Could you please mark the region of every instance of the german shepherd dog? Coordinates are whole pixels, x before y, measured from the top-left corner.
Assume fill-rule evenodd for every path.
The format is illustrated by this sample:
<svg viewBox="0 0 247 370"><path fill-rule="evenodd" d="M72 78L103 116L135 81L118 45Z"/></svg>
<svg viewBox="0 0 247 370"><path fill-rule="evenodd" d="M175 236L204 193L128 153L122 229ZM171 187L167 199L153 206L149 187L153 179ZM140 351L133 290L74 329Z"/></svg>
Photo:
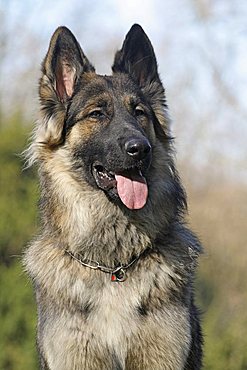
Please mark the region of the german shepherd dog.
<svg viewBox="0 0 247 370"><path fill-rule="evenodd" d="M122 48L116 53L111 76L98 75L69 29L61 27L56 30L51 39L49 49L43 63L39 89L41 107L40 114L27 155L29 164L38 163L41 193L40 202L41 226L39 234L32 242L25 253L24 264L34 284L38 309L38 322L37 339L41 370L196 370L201 369L202 341L199 316L193 300L193 278L201 248L197 239L185 225L186 197L174 164L173 141L170 132L164 89L158 74L156 58L150 41L139 25L133 25L125 38Z"/></svg>

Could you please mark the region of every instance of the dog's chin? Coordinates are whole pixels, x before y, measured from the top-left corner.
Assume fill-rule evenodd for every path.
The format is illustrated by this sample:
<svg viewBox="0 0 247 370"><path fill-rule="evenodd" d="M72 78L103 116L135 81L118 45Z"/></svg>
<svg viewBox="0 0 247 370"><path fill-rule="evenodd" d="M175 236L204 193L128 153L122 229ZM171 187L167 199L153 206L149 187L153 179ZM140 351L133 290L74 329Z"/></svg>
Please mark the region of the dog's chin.
<svg viewBox="0 0 247 370"><path fill-rule="evenodd" d="M93 164L92 168L92 172L95 182L99 189L103 190L110 199L115 202L122 204L129 209L134 210L139 209L144 207L147 201L148 191L146 180L141 171L138 167L133 167L125 169L118 170L115 172L109 170L104 167L101 163L98 162Z"/></svg>

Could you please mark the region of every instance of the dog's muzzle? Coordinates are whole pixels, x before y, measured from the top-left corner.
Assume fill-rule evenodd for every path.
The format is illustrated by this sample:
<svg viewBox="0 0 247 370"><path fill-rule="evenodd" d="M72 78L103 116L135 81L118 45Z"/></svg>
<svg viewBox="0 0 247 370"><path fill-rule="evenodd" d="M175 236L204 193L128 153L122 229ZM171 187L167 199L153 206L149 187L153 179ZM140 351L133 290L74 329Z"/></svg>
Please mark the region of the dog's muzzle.
<svg viewBox="0 0 247 370"><path fill-rule="evenodd" d="M151 162L151 146L146 138L142 137L143 138L131 138L126 141L124 145L125 157L125 163L132 165L128 166L122 166L124 167L115 169L114 171L109 169L101 162L97 161L93 163L92 172L96 183L99 188L107 192L111 191L114 195L119 197L122 203L128 208L133 210L136 209L140 209L144 207L147 201L148 195L148 187L146 179L143 174L148 168Z"/></svg>

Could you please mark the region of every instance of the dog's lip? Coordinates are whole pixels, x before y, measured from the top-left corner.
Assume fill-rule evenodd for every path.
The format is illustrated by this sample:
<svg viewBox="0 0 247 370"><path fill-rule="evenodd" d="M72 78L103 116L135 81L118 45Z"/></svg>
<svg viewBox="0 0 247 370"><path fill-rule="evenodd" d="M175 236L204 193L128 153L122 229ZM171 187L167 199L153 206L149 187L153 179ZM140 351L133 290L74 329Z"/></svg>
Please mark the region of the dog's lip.
<svg viewBox="0 0 247 370"><path fill-rule="evenodd" d="M92 168L92 172L95 179L96 183L98 187L104 190L109 190L113 188L116 188L116 183L115 174L111 171L107 170L101 163L97 162L93 164Z"/></svg>
<svg viewBox="0 0 247 370"><path fill-rule="evenodd" d="M132 178L136 176L137 175L142 176L142 174L141 170L137 167L132 167L119 170L115 172L112 171L107 169L99 162L95 162L92 166L92 173L96 182L97 186L102 189L105 190L115 189L115 192L117 192L117 186L116 175L120 175L126 177Z"/></svg>
<svg viewBox="0 0 247 370"><path fill-rule="evenodd" d="M101 164L97 162L92 167L92 173L94 177L96 183L98 187L108 193L111 197L115 197L119 198L124 205L129 209L133 210L137 210L143 208L147 202L148 194L148 188L146 179L143 175L140 169L136 166L125 169L121 169L120 171L116 170L116 173L108 170Z"/></svg>

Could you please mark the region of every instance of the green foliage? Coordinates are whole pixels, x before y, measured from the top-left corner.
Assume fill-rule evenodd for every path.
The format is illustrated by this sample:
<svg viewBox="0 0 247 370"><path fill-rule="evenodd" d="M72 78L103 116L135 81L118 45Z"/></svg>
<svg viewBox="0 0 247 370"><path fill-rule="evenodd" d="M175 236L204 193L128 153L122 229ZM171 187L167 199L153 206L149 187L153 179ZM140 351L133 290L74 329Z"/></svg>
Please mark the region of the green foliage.
<svg viewBox="0 0 247 370"><path fill-rule="evenodd" d="M21 264L21 254L24 247L31 236L35 231L36 220L37 186L37 182L32 171L23 171L23 162L20 157L20 154L23 150L26 144L27 138L27 129L24 125L20 116L17 114L5 123L0 122L0 133L1 137L0 156L0 215L0 256L1 260L0 273L0 370L33 370L38 368L36 359L35 338L35 324L36 318L35 307L32 290L27 278L23 271Z"/></svg>
<svg viewBox="0 0 247 370"><path fill-rule="evenodd" d="M205 368L208 370L238 370L247 370L247 354L246 350L247 346L246 333L246 327L247 323L246 318L234 316L233 312L231 317L227 317L225 310L221 305L212 306L207 313L205 320L204 330L205 332Z"/></svg>
<svg viewBox="0 0 247 370"><path fill-rule="evenodd" d="M23 161L21 161L20 155L24 148L27 138L27 130L21 121L20 117L17 115L8 122L0 125L1 144L0 155L0 186L1 190L0 195L0 214L2 215L0 219L0 256L5 262L9 262L11 255L19 254L23 247L23 243L27 241L30 236L34 231L36 222L36 213L37 183L32 171L23 171Z"/></svg>
<svg viewBox="0 0 247 370"><path fill-rule="evenodd" d="M37 369L35 342L35 325L36 318L34 301L32 291L27 279L22 270L20 261L16 261L8 267L3 265L0 269L1 292L0 311L0 325L1 329L0 342L0 369L5 370L32 370Z"/></svg>

